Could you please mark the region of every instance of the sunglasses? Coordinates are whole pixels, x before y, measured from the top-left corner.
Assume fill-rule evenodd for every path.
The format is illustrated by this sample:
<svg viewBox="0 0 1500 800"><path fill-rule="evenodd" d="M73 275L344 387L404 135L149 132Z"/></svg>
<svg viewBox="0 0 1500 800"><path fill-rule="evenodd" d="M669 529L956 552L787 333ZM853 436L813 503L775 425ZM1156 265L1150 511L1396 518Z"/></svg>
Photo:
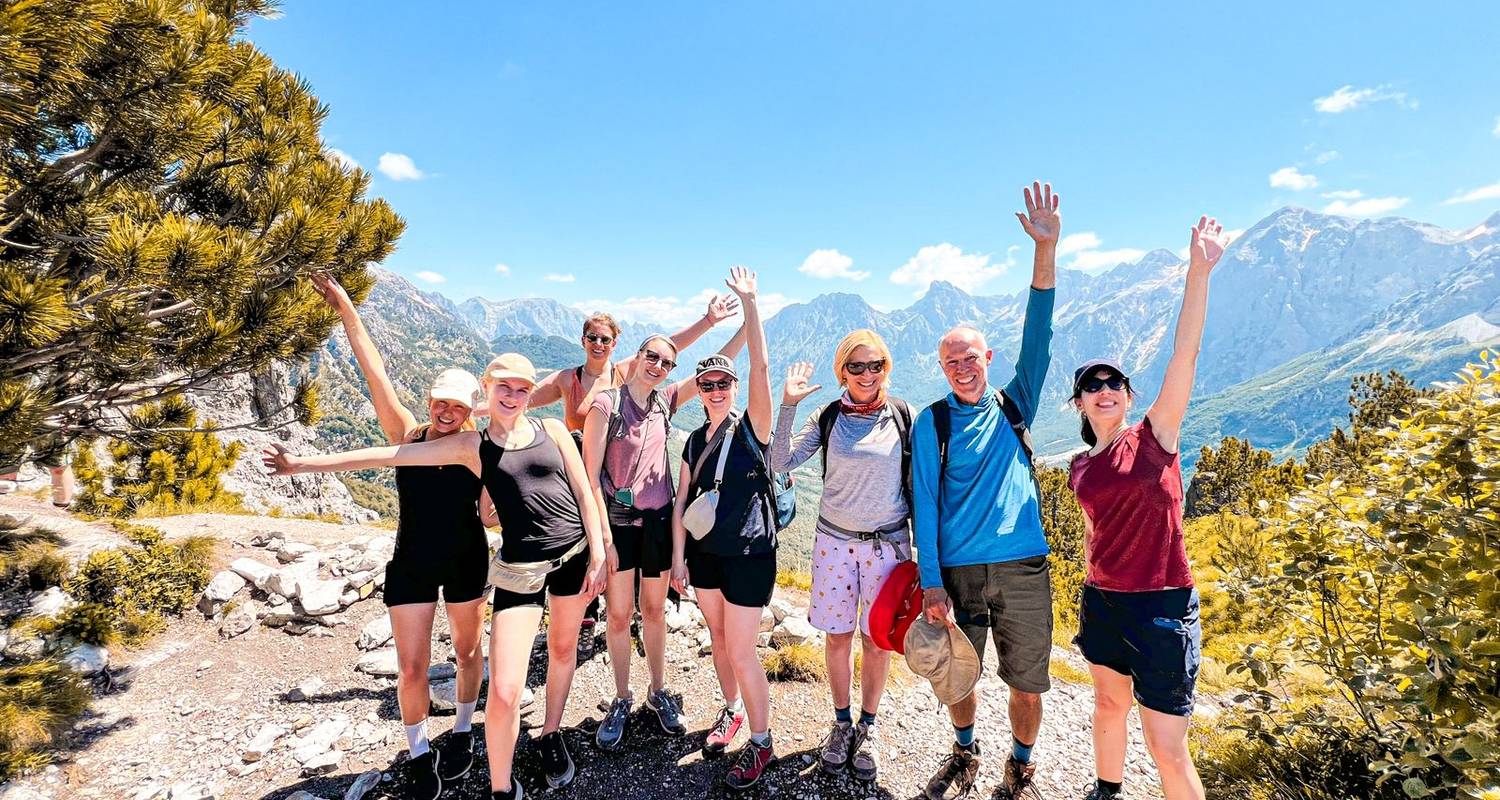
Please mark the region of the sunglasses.
<svg viewBox="0 0 1500 800"><path fill-rule="evenodd" d="M1091 377L1080 383L1082 393L1097 393L1107 386L1110 390L1119 391L1128 386L1128 379L1115 375L1107 378Z"/></svg>
<svg viewBox="0 0 1500 800"><path fill-rule="evenodd" d="M849 362L845 364L845 369L849 374L858 376L864 374L867 370L872 374L881 374L885 371L887 363L886 359L879 359L866 362Z"/></svg>
<svg viewBox="0 0 1500 800"><path fill-rule="evenodd" d="M650 364L659 364L669 372L677 366L677 362L662 356L649 348L642 351L644 359Z"/></svg>
<svg viewBox="0 0 1500 800"><path fill-rule="evenodd" d="M732 388L735 379L730 378L726 378L716 381L706 380L697 382L700 393L706 393L714 391L726 391Z"/></svg>
<svg viewBox="0 0 1500 800"><path fill-rule="evenodd" d="M611 344L614 340L612 336L595 334L585 334L584 339L594 344L607 345Z"/></svg>

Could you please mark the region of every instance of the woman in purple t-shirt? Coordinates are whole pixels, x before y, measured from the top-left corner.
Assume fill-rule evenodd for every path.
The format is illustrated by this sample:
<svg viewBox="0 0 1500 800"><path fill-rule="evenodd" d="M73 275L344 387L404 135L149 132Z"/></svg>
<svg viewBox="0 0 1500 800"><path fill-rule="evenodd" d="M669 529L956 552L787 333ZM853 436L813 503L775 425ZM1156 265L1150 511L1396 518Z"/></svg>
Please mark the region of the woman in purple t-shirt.
<svg viewBox="0 0 1500 800"><path fill-rule="evenodd" d="M1185 290L1171 357L1159 395L1141 422L1129 426L1126 417L1135 395L1121 365L1105 358L1087 362L1075 371L1073 401L1082 416L1082 437L1091 448L1071 461L1070 483L1085 514L1087 575L1080 608L1080 629L1075 641L1090 664L1095 690L1094 730L1097 782L1088 800L1111 800L1120 796L1127 739L1126 724L1133 697L1140 704L1143 735L1161 776L1166 799L1204 798L1204 790L1188 751L1187 735L1201 653L1198 601L1184 549L1179 438L1192 387L1206 312L1209 276L1228 242L1216 220L1204 216L1192 230Z"/></svg>

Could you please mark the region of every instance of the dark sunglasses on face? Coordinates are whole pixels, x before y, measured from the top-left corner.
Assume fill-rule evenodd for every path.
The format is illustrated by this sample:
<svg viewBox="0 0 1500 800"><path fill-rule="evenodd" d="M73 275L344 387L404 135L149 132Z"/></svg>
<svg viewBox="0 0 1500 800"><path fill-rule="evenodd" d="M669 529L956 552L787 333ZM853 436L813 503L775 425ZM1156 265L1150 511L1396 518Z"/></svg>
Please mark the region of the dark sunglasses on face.
<svg viewBox="0 0 1500 800"><path fill-rule="evenodd" d="M726 391L732 388L735 379L726 378L717 381L707 380L699 381L697 383L700 393L706 393L714 391Z"/></svg>
<svg viewBox="0 0 1500 800"><path fill-rule="evenodd" d="M584 338L591 343L602 345L609 345L614 341L613 337L606 335L593 334L585 334Z"/></svg>
<svg viewBox="0 0 1500 800"><path fill-rule="evenodd" d="M647 362L651 364L659 364L669 372L677 366L677 362L664 357L652 350L647 349L642 351L644 357Z"/></svg>
<svg viewBox="0 0 1500 800"><path fill-rule="evenodd" d="M1105 386L1114 391L1119 391L1123 389L1127 383L1126 379L1117 375L1106 378L1091 377L1082 382L1081 389L1083 393L1096 393L1102 390Z"/></svg>
<svg viewBox="0 0 1500 800"><path fill-rule="evenodd" d="M845 364L845 369L849 374L858 376L864 374L867 370L873 374L882 374L885 370L887 363L886 359L879 359L866 362L849 362Z"/></svg>

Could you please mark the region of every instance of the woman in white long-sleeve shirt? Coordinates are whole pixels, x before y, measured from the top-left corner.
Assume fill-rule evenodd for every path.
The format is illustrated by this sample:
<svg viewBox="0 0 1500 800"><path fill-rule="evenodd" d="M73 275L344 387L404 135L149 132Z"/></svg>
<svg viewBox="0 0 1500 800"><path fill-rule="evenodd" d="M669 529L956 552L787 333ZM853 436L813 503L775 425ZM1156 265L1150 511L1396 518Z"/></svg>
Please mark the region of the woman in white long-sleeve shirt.
<svg viewBox="0 0 1500 800"><path fill-rule="evenodd" d="M845 391L841 397L809 417L798 434L792 435L798 403L821 387L807 384L814 368L808 363L794 364L789 370L772 442L771 467L781 473L795 468L822 451L825 477L813 550L810 622L827 634L826 657L835 717L820 760L825 771L840 772L847 766L861 779L874 780L879 767L876 714L888 675L890 653L874 645L869 636L868 610L885 578L896 565L911 558L909 475L911 407L887 393L892 355L883 340L873 330L861 329L848 334L835 349L834 372ZM851 712L852 651L856 627L862 633L861 706L858 719Z"/></svg>

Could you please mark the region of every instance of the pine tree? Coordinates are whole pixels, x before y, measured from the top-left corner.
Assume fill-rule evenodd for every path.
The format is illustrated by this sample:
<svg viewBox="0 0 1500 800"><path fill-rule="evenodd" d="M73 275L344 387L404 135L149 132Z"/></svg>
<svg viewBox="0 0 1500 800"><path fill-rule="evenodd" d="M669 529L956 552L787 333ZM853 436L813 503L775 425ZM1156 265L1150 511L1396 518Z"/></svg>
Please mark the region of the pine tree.
<svg viewBox="0 0 1500 800"><path fill-rule="evenodd" d="M18 459L19 451L57 449L81 437L106 436L144 441L152 423L176 427L161 416L122 413L203 386L217 378L308 356L324 341L336 319L303 278L320 269L337 277L358 302L374 283L364 267L389 255L404 224L383 200L366 198L370 175L342 165L323 148L319 129L327 112L301 78L282 69L241 36L250 19L275 11L268 0L49 0L0 3L0 210L0 464ZM281 421L311 408L309 386L297 393L296 409L273 409Z"/></svg>
<svg viewBox="0 0 1500 800"><path fill-rule="evenodd" d="M176 397L129 412L132 429L153 432L109 441L110 462L106 467L95 459L91 448L81 448L75 466L81 491L75 502L79 511L103 516L130 517L148 505L160 511L169 511L184 506L201 506L221 500L236 505L239 498L224 490L220 476L232 469L242 450L238 441L224 446L210 430L199 430L195 411L180 398Z"/></svg>
<svg viewBox="0 0 1500 800"><path fill-rule="evenodd" d="M1349 429L1336 428L1329 437L1311 446L1305 458L1307 472L1314 475L1341 478L1348 481L1362 482L1370 460L1382 441L1376 432L1394 425L1414 412L1420 400L1436 396L1438 390L1417 388L1402 373L1392 370L1385 373L1369 373L1356 376L1351 382L1348 404L1351 408Z"/></svg>
<svg viewBox="0 0 1500 800"><path fill-rule="evenodd" d="M1302 485L1302 467L1293 461L1274 463L1272 452L1254 447L1249 441L1225 436L1216 448L1202 447L1185 499L1185 516L1191 518L1216 515L1222 512L1253 515L1264 513L1263 503L1272 503L1285 498Z"/></svg>

